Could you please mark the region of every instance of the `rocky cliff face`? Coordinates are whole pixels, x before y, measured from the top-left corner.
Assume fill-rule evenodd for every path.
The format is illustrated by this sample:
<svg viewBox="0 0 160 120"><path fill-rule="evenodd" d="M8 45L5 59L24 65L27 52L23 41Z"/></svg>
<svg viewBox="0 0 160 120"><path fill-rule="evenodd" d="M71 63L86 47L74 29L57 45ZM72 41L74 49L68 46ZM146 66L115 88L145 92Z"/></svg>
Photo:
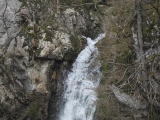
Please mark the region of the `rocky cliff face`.
<svg viewBox="0 0 160 120"><path fill-rule="evenodd" d="M1 120L36 120L55 119L58 109L58 104L57 102L63 89L63 78L69 69L72 63L79 52L85 44L85 42L82 37L84 34L89 36L94 37L100 32L101 28L100 18L95 15L96 11L93 12L92 9L86 11L87 7L78 7L74 8L74 6L65 8L66 7L55 9L56 3L49 1L44 0L38 1L1 0L0 3L0 53L1 56L0 59L0 112ZM63 5L65 2L63 0Z"/></svg>

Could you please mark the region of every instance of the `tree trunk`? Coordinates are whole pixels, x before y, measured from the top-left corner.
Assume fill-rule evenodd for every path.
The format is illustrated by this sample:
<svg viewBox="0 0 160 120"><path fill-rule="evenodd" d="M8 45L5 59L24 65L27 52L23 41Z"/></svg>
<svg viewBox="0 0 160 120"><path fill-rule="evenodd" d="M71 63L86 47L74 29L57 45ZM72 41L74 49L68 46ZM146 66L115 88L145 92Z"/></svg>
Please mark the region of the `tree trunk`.
<svg viewBox="0 0 160 120"><path fill-rule="evenodd" d="M143 42L142 27L142 11L141 4L141 0L136 0L137 12L137 21L138 35L138 39L140 51L140 56L141 54L140 59L142 64L146 63L145 62L145 57L144 53L145 55L143 48Z"/></svg>
<svg viewBox="0 0 160 120"><path fill-rule="evenodd" d="M149 78L147 76L145 62L146 64L146 58L145 53L143 47L143 40L142 25L142 5L141 7L142 0L136 0L136 6L137 18L137 22L138 36L139 51L140 55L140 63L142 67L142 70L140 74L139 75L143 81L143 87L145 92L147 92L147 81L145 81Z"/></svg>
<svg viewBox="0 0 160 120"><path fill-rule="evenodd" d="M57 0L57 14L60 14L60 5L59 0Z"/></svg>

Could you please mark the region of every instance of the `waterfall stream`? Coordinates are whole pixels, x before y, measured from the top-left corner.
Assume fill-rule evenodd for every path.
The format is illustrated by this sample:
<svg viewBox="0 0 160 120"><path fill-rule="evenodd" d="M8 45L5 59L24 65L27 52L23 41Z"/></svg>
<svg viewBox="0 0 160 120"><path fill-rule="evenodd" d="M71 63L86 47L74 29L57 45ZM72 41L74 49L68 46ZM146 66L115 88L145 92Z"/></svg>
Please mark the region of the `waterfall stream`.
<svg viewBox="0 0 160 120"><path fill-rule="evenodd" d="M88 46L87 46L81 51L73 65L71 72L69 73L67 78L65 80L65 84L66 86L63 97L63 101L65 101L65 102L62 109L61 110L59 117L60 120L93 120L93 116L96 109L95 102L97 98L96 96L96 92L94 90L98 85L101 77L101 73L100 68L101 66L99 61L97 57L99 56L98 50L95 46L96 43L105 36L105 34L101 34L94 40L89 39L91 38L86 38Z"/></svg>

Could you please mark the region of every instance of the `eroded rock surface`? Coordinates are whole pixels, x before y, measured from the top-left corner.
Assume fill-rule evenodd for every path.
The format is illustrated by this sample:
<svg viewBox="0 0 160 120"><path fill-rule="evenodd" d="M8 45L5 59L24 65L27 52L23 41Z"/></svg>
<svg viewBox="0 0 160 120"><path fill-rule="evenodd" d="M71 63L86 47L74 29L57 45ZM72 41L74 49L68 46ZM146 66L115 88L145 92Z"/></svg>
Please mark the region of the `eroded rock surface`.
<svg viewBox="0 0 160 120"><path fill-rule="evenodd" d="M35 120L56 119L56 112L58 112L58 100L63 88L63 78L67 73L67 71L71 65L77 55L83 47L85 42L82 38L83 33L87 33L87 31L92 31L94 34L87 34L91 37L95 37L97 33L98 34L97 30L100 30L100 19L94 16L91 11L86 12L84 8L65 8L61 10L60 14L55 11L57 10L51 10L52 6L44 6L45 0L43 0L36 3L33 1L25 1L21 0L21 3L17 0L0 0L0 56L1 54L0 63L0 115L2 120L6 120L10 119L15 120ZM54 2L48 4L54 4Z"/></svg>

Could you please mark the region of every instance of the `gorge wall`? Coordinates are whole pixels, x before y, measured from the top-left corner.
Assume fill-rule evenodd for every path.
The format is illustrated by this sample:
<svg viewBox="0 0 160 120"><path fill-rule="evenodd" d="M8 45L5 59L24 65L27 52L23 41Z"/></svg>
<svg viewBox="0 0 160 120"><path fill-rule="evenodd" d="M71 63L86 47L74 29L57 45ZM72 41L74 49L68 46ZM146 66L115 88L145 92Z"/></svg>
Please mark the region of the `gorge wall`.
<svg viewBox="0 0 160 120"><path fill-rule="evenodd" d="M64 0L60 0L60 6L57 1L43 0L1 0L0 4L0 57L0 118L2 120L47 120L45 119L51 120L55 119L59 110L59 106L58 100L60 99L63 88L63 78L67 74L67 70L70 70L70 67L78 54L81 50L86 45L86 41L82 37L82 35L89 36L93 38L97 36L102 31L101 26L101 19L96 14L96 10L92 9L94 5L79 6L80 1L71 1L73 5Z"/></svg>
<svg viewBox="0 0 160 120"><path fill-rule="evenodd" d="M103 74L99 87L95 90L98 94L98 101L95 103L97 107L95 111L94 120L160 120L160 81L160 57L159 59L160 47L159 43L160 35L160 4L159 0L85 0L0 0L0 120L56 120L59 112L65 83L63 81L71 69L72 65L80 51L87 45L84 36L94 39L101 33L106 33L106 37L99 41L97 45L100 53L99 59L102 64L101 70ZM95 65L91 65L89 69Z"/></svg>

